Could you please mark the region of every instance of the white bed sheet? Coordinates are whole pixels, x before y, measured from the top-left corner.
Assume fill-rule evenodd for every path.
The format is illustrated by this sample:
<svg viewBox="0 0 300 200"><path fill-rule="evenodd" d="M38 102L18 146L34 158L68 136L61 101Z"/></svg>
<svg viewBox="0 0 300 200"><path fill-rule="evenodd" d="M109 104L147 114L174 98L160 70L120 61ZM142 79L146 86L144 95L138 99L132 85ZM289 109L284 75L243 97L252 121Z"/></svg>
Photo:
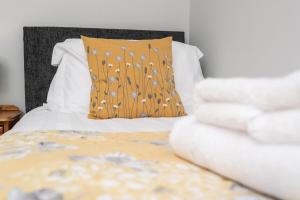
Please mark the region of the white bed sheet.
<svg viewBox="0 0 300 200"><path fill-rule="evenodd" d="M36 131L59 130L73 130L78 131L121 132L153 132L170 131L172 128L175 122L184 117L170 118L149 118L127 119L121 119L95 120L88 119L86 115L82 114L72 114L53 111L48 110L46 106L42 106L35 109L26 114L14 127L10 132L23 132Z"/></svg>

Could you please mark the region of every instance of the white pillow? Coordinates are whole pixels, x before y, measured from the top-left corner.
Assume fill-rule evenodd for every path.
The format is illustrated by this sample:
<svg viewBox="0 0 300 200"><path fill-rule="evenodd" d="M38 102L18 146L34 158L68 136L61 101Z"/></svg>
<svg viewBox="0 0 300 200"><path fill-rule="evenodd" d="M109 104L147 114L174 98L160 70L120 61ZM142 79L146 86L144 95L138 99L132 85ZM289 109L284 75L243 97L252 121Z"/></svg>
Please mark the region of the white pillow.
<svg viewBox="0 0 300 200"><path fill-rule="evenodd" d="M58 69L50 86L47 99L47 105L50 110L71 113L83 113L87 114L89 111L89 104L91 81L88 69L86 54L83 43L81 39L67 39L66 41L55 45L52 57L52 66L58 66ZM173 65L176 88L181 98L183 104L187 113L191 115L192 109L192 94L195 83L203 79L203 76L199 60L204 55L197 47L174 41L172 44L173 61Z"/></svg>
<svg viewBox="0 0 300 200"><path fill-rule="evenodd" d="M192 113L193 95L193 91L195 84L203 79L203 76L199 60L203 57L203 53L199 49L198 47L193 46L178 42L173 41L172 45L173 63L174 74L175 80L176 88L181 98L183 104L187 113L190 114Z"/></svg>
<svg viewBox="0 0 300 200"><path fill-rule="evenodd" d="M91 83L90 74L88 70L88 65L85 51L81 39L67 39L65 42L56 44L53 51L52 60L51 64L58 67L57 71L50 85L47 98L47 106L50 110L63 112L68 113L82 113L87 114L89 110L90 93Z"/></svg>

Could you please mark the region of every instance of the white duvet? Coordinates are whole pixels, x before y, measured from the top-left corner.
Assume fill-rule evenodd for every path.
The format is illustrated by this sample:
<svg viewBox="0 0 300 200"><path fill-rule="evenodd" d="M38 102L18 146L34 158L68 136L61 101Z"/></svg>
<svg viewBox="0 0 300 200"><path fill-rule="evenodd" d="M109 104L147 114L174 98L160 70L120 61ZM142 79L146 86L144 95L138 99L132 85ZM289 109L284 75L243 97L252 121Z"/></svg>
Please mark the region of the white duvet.
<svg viewBox="0 0 300 200"><path fill-rule="evenodd" d="M176 124L170 136L170 143L176 154L196 164L209 169L257 190L279 198L295 200L300 199L300 146L296 145L274 145L258 143L247 135L242 133L214 127L196 122L195 117L188 117Z"/></svg>
<svg viewBox="0 0 300 200"><path fill-rule="evenodd" d="M88 119L85 114L72 114L53 111L48 110L46 106L42 107L39 107L31 111L24 116L14 127L10 132L21 132L36 131L59 130L93 131L102 132L155 132L170 131L175 123L180 118L149 118L127 119L118 119L98 120L94 120Z"/></svg>

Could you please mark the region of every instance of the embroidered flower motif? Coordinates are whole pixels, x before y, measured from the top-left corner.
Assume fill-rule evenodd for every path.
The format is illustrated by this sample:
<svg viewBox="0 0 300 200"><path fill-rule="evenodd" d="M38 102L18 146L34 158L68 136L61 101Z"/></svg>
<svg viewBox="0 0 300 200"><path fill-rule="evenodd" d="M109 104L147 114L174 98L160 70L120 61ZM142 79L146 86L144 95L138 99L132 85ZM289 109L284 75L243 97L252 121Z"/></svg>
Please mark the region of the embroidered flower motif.
<svg viewBox="0 0 300 200"><path fill-rule="evenodd" d="M159 51L159 49L157 48L153 48L153 51L156 53L160 52Z"/></svg>
<svg viewBox="0 0 300 200"><path fill-rule="evenodd" d="M98 51L97 49L93 49L92 52L93 55L97 55Z"/></svg>
<svg viewBox="0 0 300 200"><path fill-rule="evenodd" d="M165 107L168 107L168 104L164 104L161 106Z"/></svg>
<svg viewBox="0 0 300 200"><path fill-rule="evenodd" d="M145 61L144 60L146 59L146 57L143 53L141 56L141 60Z"/></svg>
<svg viewBox="0 0 300 200"><path fill-rule="evenodd" d="M131 93L131 97L134 99L136 99L138 95L137 92L134 91Z"/></svg>
<svg viewBox="0 0 300 200"><path fill-rule="evenodd" d="M118 109L120 107L117 105L113 105L113 109Z"/></svg>
<svg viewBox="0 0 300 200"><path fill-rule="evenodd" d="M176 96L177 94L175 90L174 89L171 93L172 96Z"/></svg>
<svg viewBox="0 0 300 200"><path fill-rule="evenodd" d="M150 75L147 76L148 79L152 79L152 76Z"/></svg>
<svg viewBox="0 0 300 200"><path fill-rule="evenodd" d="M110 68L114 67L113 66L113 64L108 64L107 66Z"/></svg>
<svg viewBox="0 0 300 200"><path fill-rule="evenodd" d="M95 75L91 75L92 79L92 80L96 81L97 79L97 77Z"/></svg>
<svg viewBox="0 0 300 200"><path fill-rule="evenodd" d="M155 63L151 62L149 64L151 67L155 65L153 64Z"/></svg>
<svg viewBox="0 0 300 200"><path fill-rule="evenodd" d="M131 65L131 63L127 62L126 65L126 67L130 67Z"/></svg>
<svg viewBox="0 0 300 200"><path fill-rule="evenodd" d="M106 51L105 54L106 58L107 57L111 56L111 52L110 51Z"/></svg>
<svg viewBox="0 0 300 200"><path fill-rule="evenodd" d="M156 87L157 85L158 87L158 81L157 80L153 80L152 83L152 85Z"/></svg>
<svg viewBox="0 0 300 200"><path fill-rule="evenodd" d="M123 58L122 56L118 56L117 55L116 60L120 62L121 60L122 62Z"/></svg>
<svg viewBox="0 0 300 200"><path fill-rule="evenodd" d="M104 107L100 106L99 105L98 110L102 111L100 110L103 110L103 108Z"/></svg>
<svg viewBox="0 0 300 200"><path fill-rule="evenodd" d="M117 79L115 76L110 76L109 78L109 82L114 83L118 80Z"/></svg>
<svg viewBox="0 0 300 200"><path fill-rule="evenodd" d="M130 57L132 57L136 54L132 51L130 51L129 54Z"/></svg>
<svg viewBox="0 0 300 200"><path fill-rule="evenodd" d="M137 63L135 65L136 68L140 69L141 68L141 64Z"/></svg>
<svg viewBox="0 0 300 200"><path fill-rule="evenodd" d="M114 91L111 91L110 94L112 97L116 97L117 95L118 94Z"/></svg>
<svg viewBox="0 0 300 200"><path fill-rule="evenodd" d="M144 105L145 104L147 100L146 99L142 99L141 101Z"/></svg>
<svg viewBox="0 0 300 200"><path fill-rule="evenodd" d="M103 99L100 103L104 105L106 104L106 100Z"/></svg>
<svg viewBox="0 0 300 200"><path fill-rule="evenodd" d="M166 98L166 102L170 102L170 98Z"/></svg>
<svg viewBox="0 0 300 200"><path fill-rule="evenodd" d="M157 75L158 73L157 69L153 68L152 73L153 76Z"/></svg>
<svg viewBox="0 0 300 200"><path fill-rule="evenodd" d="M115 71L116 73L120 73L120 69L118 67Z"/></svg>
<svg viewBox="0 0 300 200"><path fill-rule="evenodd" d="M121 46L121 48L124 52L127 48L126 46Z"/></svg>
<svg viewBox="0 0 300 200"><path fill-rule="evenodd" d="M176 106L179 107L181 105L178 103L176 103Z"/></svg>

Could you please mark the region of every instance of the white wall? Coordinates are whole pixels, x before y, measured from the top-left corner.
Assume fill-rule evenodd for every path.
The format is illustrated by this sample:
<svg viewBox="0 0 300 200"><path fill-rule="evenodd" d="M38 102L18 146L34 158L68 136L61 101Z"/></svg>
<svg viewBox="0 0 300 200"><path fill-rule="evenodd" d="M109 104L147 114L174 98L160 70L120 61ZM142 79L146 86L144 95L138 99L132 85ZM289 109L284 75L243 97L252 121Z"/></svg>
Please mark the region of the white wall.
<svg viewBox="0 0 300 200"><path fill-rule="evenodd" d="M199 46L205 55L202 64L204 71L207 76L220 77L247 76L275 76L284 74L295 70L300 69L300 0L191 0L190 43Z"/></svg>
<svg viewBox="0 0 300 200"><path fill-rule="evenodd" d="M189 35L189 0L154 0L84 0L84 1L70 0L0 0L1 5L0 8L0 104L15 104L24 110L25 105L24 86L23 53L22 30L22 26L67 26L71 27L116 28L143 29L164 30L185 31L187 36Z"/></svg>

